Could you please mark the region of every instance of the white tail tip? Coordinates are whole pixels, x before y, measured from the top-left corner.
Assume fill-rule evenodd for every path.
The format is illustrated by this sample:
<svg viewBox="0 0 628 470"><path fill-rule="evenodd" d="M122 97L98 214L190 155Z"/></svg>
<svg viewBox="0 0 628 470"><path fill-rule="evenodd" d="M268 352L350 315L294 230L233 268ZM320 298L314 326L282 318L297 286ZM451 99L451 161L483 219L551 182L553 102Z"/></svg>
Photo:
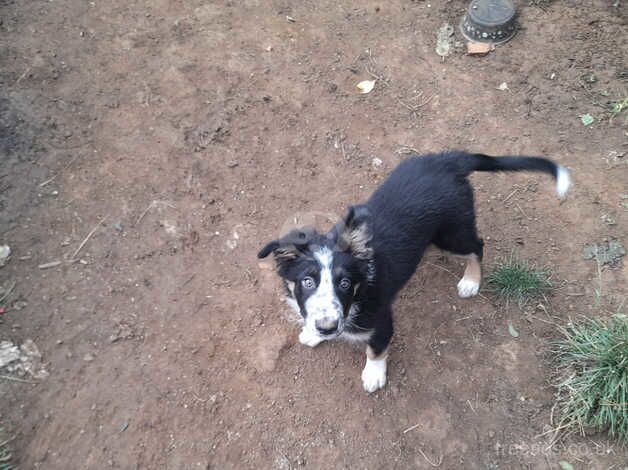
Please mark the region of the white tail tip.
<svg viewBox="0 0 628 470"><path fill-rule="evenodd" d="M557 170L556 187L557 193L560 198L564 198L566 195L571 185L571 179L568 170L562 166L558 166Z"/></svg>

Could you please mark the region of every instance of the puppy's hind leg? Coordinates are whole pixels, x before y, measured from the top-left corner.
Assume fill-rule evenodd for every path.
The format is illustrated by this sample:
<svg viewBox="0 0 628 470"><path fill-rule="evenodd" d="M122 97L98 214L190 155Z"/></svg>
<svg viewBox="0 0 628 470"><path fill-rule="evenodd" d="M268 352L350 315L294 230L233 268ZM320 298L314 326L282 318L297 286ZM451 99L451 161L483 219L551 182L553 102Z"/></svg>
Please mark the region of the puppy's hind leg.
<svg viewBox="0 0 628 470"><path fill-rule="evenodd" d="M466 217L462 217L447 226L443 227L434 242L436 246L457 256L464 257L467 262L463 277L460 280L457 285L458 295L462 298L469 298L478 294L481 281L481 262L483 255L483 241L478 237L475 226L474 215L472 211L466 211Z"/></svg>
<svg viewBox="0 0 628 470"><path fill-rule="evenodd" d="M481 266L479 257L475 254L466 255L467 263L463 276L457 284L458 295L462 298L469 298L478 294L481 281Z"/></svg>

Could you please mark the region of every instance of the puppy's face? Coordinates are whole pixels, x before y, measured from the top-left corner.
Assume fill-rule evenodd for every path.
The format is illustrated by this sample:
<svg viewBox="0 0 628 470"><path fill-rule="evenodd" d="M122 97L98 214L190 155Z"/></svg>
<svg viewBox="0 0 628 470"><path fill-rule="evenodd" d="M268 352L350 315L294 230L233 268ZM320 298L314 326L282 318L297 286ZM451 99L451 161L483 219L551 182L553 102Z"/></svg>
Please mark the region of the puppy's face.
<svg viewBox="0 0 628 470"><path fill-rule="evenodd" d="M277 264L279 275L283 278L290 298L298 305L299 311L304 320L304 329L313 335L326 339L340 335L351 321L351 313L354 302L364 290L369 280L369 264L373 254L368 244L370 240L367 221L368 214L361 208L351 208L347 217L326 235L322 235L311 229L294 230L281 239L271 242L259 252L259 257L264 257L273 252Z"/></svg>

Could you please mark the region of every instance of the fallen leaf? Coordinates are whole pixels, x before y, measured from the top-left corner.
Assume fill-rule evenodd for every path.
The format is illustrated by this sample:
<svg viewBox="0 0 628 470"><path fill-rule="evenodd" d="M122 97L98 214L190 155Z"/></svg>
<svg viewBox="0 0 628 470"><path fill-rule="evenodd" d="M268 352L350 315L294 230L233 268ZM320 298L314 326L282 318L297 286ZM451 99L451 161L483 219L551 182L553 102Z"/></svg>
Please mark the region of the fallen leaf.
<svg viewBox="0 0 628 470"><path fill-rule="evenodd" d="M574 467L568 462L563 460L559 462L561 469L566 470L574 470Z"/></svg>
<svg viewBox="0 0 628 470"><path fill-rule="evenodd" d="M516 338L519 337L519 333L510 322L508 325L508 331L511 336Z"/></svg>
<svg viewBox="0 0 628 470"><path fill-rule="evenodd" d="M365 80L360 82L356 85L361 94L366 94L371 92L375 86L376 80Z"/></svg>
<svg viewBox="0 0 628 470"><path fill-rule="evenodd" d="M592 124L595 120L595 119L591 114L587 113L580 116L581 121L584 126L588 126Z"/></svg>
<svg viewBox="0 0 628 470"><path fill-rule="evenodd" d="M494 50L494 45L491 43L471 42L467 42L467 53L470 55L483 55L487 54L493 50Z"/></svg>

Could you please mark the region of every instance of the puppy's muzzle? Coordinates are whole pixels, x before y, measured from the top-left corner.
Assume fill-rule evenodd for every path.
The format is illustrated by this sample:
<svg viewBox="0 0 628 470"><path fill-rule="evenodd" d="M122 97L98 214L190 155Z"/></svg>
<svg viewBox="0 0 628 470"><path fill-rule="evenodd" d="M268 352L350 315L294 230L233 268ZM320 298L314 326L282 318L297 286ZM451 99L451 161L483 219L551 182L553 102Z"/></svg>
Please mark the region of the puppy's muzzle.
<svg viewBox="0 0 628 470"><path fill-rule="evenodd" d="M336 334L339 326L339 322L337 318L329 317L324 317L315 321L315 326L318 332L322 335L326 336Z"/></svg>

